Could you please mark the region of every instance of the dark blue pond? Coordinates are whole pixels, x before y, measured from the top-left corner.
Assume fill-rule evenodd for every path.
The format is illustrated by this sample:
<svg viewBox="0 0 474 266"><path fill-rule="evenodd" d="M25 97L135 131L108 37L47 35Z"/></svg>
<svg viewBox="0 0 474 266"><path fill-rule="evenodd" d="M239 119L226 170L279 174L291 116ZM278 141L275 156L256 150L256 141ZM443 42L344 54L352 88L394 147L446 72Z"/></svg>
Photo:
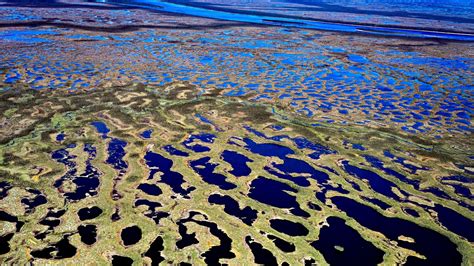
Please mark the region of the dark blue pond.
<svg viewBox="0 0 474 266"><path fill-rule="evenodd" d="M444 191L439 187L426 187L428 188L421 189L419 190L425 192L430 193L440 198L452 200L458 203L458 205L466 208L470 210L470 211L474 211L474 206L469 204L465 202L452 197Z"/></svg>
<svg viewBox="0 0 474 266"><path fill-rule="evenodd" d="M8 234L0 235L0 255L7 254L11 250L9 241L13 238L14 234L15 233L6 233Z"/></svg>
<svg viewBox="0 0 474 266"><path fill-rule="evenodd" d="M290 253L295 251L296 249L295 245L283 239L273 235L269 234L267 236L275 245L278 248L282 251L286 253Z"/></svg>
<svg viewBox="0 0 474 266"><path fill-rule="evenodd" d="M21 203L25 205L26 209L25 207L26 214L31 214L35 209L35 208L39 206L47 203L47 199L46 198L39 190L33 189L27 189L28 192L32 194L32 197L21 198Z"/></svg>
<svg viewBox="0 0 474 266"><path fill-rule="evenodd" d="M458 175L455 175L453 176L442 177L441 180L444 181L457 181L462 183L471 184L469 183L474 183L474 178L470 178L466 176Z"/></svg>
<svg viewBox="0 0 474 266"><path fill-rule="evenodd" d="M419 213L415 210L410 208L403 208L404 211L408 214L416 218L420 217Z"/></svg>
<svg viewBox="0 0 474 266"><path fill-rule="evenodd" d="M321 190L317 192L316 193L315 195L318 200L320 200L320 202L325 204L326 202L326 193L329 191L334 191L338 192L342 194L349 194L349 191L345 189L339 184L335 186L328 186L328 185L321 187Z"/></svg>
<svg viewBox="0 0 474 266"><path fill-rule="evenodd" d="M86 167L84 173L77 175L76 164L71 160L76 157L68 155L70 154L66 149L62 149L52 152L52 158L58 162L64 164L67 168L66 174L54 182L54 186L59 189L65 181L72 181L76 186L75 191L64 193L64 197L71 201L75 201L83 199L89 196L94 196L97 194L97 190L100 184L99 180L100 172L90 163L96 158L96 148L89 144L85 144L83 150L89 155L85 163Z"/></svg>
<svg viewBox="0 0 474 266"><path fill-rule="evenodd" d="M121 237L122 241L125 246L133 245L137 243L141 240L142 236L142 231L139 226L134 225L132 226L127 227L121 230Z"/></svg>
<svg viewBox="0 0 474 266"><path fill-rule="evenodd" d="M95 122L91 122L91 125L95 127L98 133L102 134L102 137L105 138L107 137L107 133L111 132L110 131L110 130L104 122L100 121L93 121Z"/></svg>
<svg viewBox="0 0 474 266"><path fill-rule="evenodd" d="M466 186L463 184L467 184L474 183L474 179L469 178L465 176L457 175L456 176L452 176L442 177L441 179L441 183L445 185L450 186L454 188L456 194L464 197L471 200L474 199L474 197L470 189Z"/></svg>
<svg viewBox="0 0 474 266"><path fill-rule="evenodd" d="M254 257L254 262L259 265L278 265L277 260L273 254L268 250L263 247L263 245L257 242L250 236L246 236L245 239L246 244L248 245Z"/></svg>
<svg viewBox="0 0 474 266"><path fill-rule="evenodd" d="M94 244L97 240L97 227L94 225L89 224L87 225L80 225L78 228L78 232L81 238L81 241L86 244L89 245L90 245Z"/></svg>
<svg viewBox="0 0 474 266"><path fill-rule="evenodd" d="M203 116L200 114L196 114L195 116L202 122L206 124L208 124L212 126L218 131L223 131L223 130L219 128L216 124L207 118Z"/></svg>
<svg viewBox="0 0 474 266"><path fill-rule="evenodd" d="M176 241L176 246L178 249L182 249L189 246L199 243L199 241L196 237L196 233L195 232L191 233L187 233L187 228L185 224L188 220L179 220L177 223L178 227L178 231L180 235L180 239Z"/></svg>
<svg viewBox="0 0 474 266"><path fill-rule="evenodd" d="M0 200L4 198L8 195L8 192L12 187L8 182L4 181L0 181Z"/></svg>
<svg viewBox="0 0 474 266"><path fill-rule="evenodd" d="M362 151L364 151L367 149L361 144L352 144L352 148L355 149Z"/></svg>
<svg viewBox="0 0 474 266"><path fill-rule="evenodd" d="M165 260L165 258L161 256L161 251L163 251L164 247L163 243L164 243L163 239L161 236L157 236L156 238L151 244L149 248L143 255L151 259L151 265L154 266L158 266L161 262Z"/></svg>
<svg viewBox="0 0 474 266"><path fill-rule="evenodd" d="M292 138L286 135L281 135L268 137L263 133L256 130L250 127L246 126L245 128L249 131L255 134L256 136L270 140L276 141L280 141L284 139L288 139L292 141L298 149L308 149L312 151L308 156L313 159L317 160L323 155L336 154L337 152L324 145L314 142L304 137L298 137ZM273 155L268 155L260 154L266 156L276 156L281 158L286 157L284 153L288 154L292 154L294 152L291 150L286 150L289 148L282 148L281 155L277 154ZM247 143L247 145L253 145L253 143ZM243 140L246 142L248 141Z"/></svg>
<svg viewBox="0 0 474 266"><path fill-rule="evenodd" d="M35 258L48 259L61 259L70 258L76 255L77 249L76 247L70 244L69 239L69 235L65 235L62 239L55 243L52 244L42 249L30 251L30 255Z"/></svg>
<svg viewBox="0 0 474 266"><path fill-rule="evenodd" d="M6 212L2 210L0 210L0 221L4 221L14 223L16 224L16 230L18 233L23 226L24 224L24 222L20 221L16 216L9 214Z"/></svg>
<svg viewBox="0 0 474 266"><path fill-rule="evenodd" d="M456 194L464 197L471 200L474 199L474 197L469 188L463 185L459 184L447 184L450 186L454 188Z"/></svg>
<svg viewBox="0 0 474 266"><path fill-rule="evenodd" d="M189 149L195 152L205 152L210 151L210 147L204 146L198 143L194 142L199 141L206 143L213 143L216 136L212 134L208 133L201 133L199 134L193 134L189 136L186 140L182 142L182 145L188 149Z"/></svg>
<svg viewBox="0 0 474 266"><path fill-rule="evenodd" d="M308 208L315 211L321 211L322 209L319 205L312 202L308 202L307 205Z"/></svg>
<svg viewBox="0 0 474 266"><path fill-rule="evenodd" d="M257 217L257 211L248 206L244 207L245 208L240 209L238 202L231 197L227 195L211 194L208 199L209 203L213 204L224 205L224 211L228 214L234 216L239 219L246 224L251 226Z"/></svg>
<svg viewBox="0 0 474 266"><path fill-rule="evenodd" d="M57 218L59 218L65 214L66 210L62 209L63 210L57 210L49 209L47 214L46 215L39 223L39 224L47 226L49 228L45 231L41 232L35 232L35 238L38 239L42 240L46 238L46 236L52 232L53 232L54 228L60 225L61 224L61 220Z"/></svg>
<svg viewBox="0 0 474 266"><path fill-rule="evenodd" d="M121 219L120 213L120 209L117 207L115 207L114 211L110 217L110 218L112 222L115 222Z"/></svg>
<svg viewBox="0 0 474 266"><path fill-rule="evenodd" d="M247 164L249 162L253 162L254 161L250 159L246 157L246 156L234 151L228 150L224 150L221 155L223 160L230 164L232 164L231 165L233 169L228 173L230 173L237 177L243 176L247 176L251 173L251 169L250 169Z"/></svg>
<svg viewBox="0 0 474 266"><path fill-rule="evenodd" d="M386 210L390 208L392 206L388 204L381 200L376 198L372 198L364 197L362 196L361 198L366 201L378 206L379 207L384 210Z"/></svg>
<svg viewBox="0 0 474 266"><path fill-rule="evenodd" d="M306 138L302 137L297 137L292 139L298 149L309 149L313 151L312 153L308 155L311 158L316 160L320 158L321 155L336 154L337 152L323 145L311 141Z"/></svg>
<svg viewBox="0 0 474 266"><path fill-rule="evenodd" d="M359 265L376 265L383 262L384 252L376 247L370 242L362 238L358 231L347 225L343 219L333 216L326 219L329 226L323 226L320 231L317 241L312 242L311 245L320 252L322 253L326 261L331 265L352 265L356 263ZM335 246L343 247L343 250L336 249Z"/></svg>
<svg viewBox="0 0 474 266"><path fill-rule="evenodd" d="M407 163L405 158L392 154L389 150L385 150L384 153L385 156L392 159L392 161L399 164L405 168L406 170L412 174L417 174L415 173L419 170L429 170L429 168L425 167L419 167L409 163Z"/></svg>
<svg viewBox="0 0 474 266"><path fill-rule="evenodd" d="M315 180L320 184L326 184L329 179L329 175L324 172L314 169L311 165L304 161L298 159L292 158L283 158L283 164L272 163L272 166L283 172L287 174L289 173L296 174L308 174L311 178Z"/></svg>
<svg viewBox="0 0 474 266"><path fill-rule="evenodd" d="M148 151L144 158L148 167L150 168L150 173L148 179L152 179L157 172L162 172L160 182L164 183L168 185L172 188L173 192L180 194L185 198L189 198L188 194L194 190L195 188L191 186L185 189L181 186L185 183L183 176L179 173L171 170L173 164L172 160L166 158L159 154L149 151Z"/></svg>
<svg viewBox="0 0 474 266"><path fill-rule="evenodd" d="M61 142L65 139L65 135L64 133L60 133L56 135L56 141Z"/></svg>
<svg viewBox="0 0 474 266"><path fill-rule="evenodd" d="M135 202L135 207L143 206L143 205L148 207L150 211L154 211L157 208L162 207L162 204L158 202L151 201L146 199L137 199Z"/></svg>
<svg viewBox="0 0 474 266"><path fill-rule="evenodd" d="M342 210L349 216L353 218L361 225L375 231L380 232L393 241L397 241L399 246L415 251L425 256L425 260L410 256L405 265L460 265L462 260L462 256L457 250L457 246L453 243L445 236L433 230L423 227L404 219L388 217L384 216L372 208L349 198L337 196L331 199L338 209ZM398 240L399 236L406 236L412 238L415 242L412 243Z"/></svg>
<svg viewBox="0 0 474 266"><path fill-rule="evenodd" d="M278 141L280 141L284 139L287 139L290 138L286 135L282 135L274 136L269 137L262 132L259 131L247 125L243 127L248 131L254 134L259 137L269 140Z"/></svg>
<svg viewBox="0 0 474 266"><path fill-rule="evenodd" d="M271 157L272 156L281 158L285 158L286 156L290 154L294 154L294 151L287 147L278 144L270 143L257 143L252 140L249 138L244 138L243 140L246 144L245 148L252 152L253 153L263 156Z"/></svg>
<svg viewBox="0 0 474 266"><path fill-rule="evenodd" d="M215 185L224 190L228 190L233 189L238 186L230 182L226 181L227 177L221 174L212 172L219 164L209 162L211 157L204 157L190 162L190 165L193 170L200 175L205 182Z"/></svg>
<svg viewBox="0 0 474 266"><path fill-rule="evenodd" d="M301 209L297 201L296 202L296 197L287 192L297 193L297 190L286 184L278 181L259 176L259 177L253 180L250 185L249 197L255 200L268 205L279 208L289 209L292 214L303 217L309 217L310 215L305 211Z"/></svg>
<svg viewBox="0 0 474 266"><path fill-rule="evenodd" d="M271 219L270 222L270 226L278 232L286 234L290 236L306 236L309 232L309 230L303 225L297 222L292 221L283 219Z"/></svg>
<svg viewBox="0 0 474 266"><path fill-rule="evenodd" d="M342 164L345 171L350 174L360 179L364 179L368 181L372 189L376 192L381 194L385 196L397 200L401 200L392 190L392 188L397 187L393 182L387 180L375 173L369 170L364 169L351 165L350 165L348 161L343 161Z"/></svg>
<svg viewBox="0 0 474 266"><path fill-rule="evenodd" d="M142 191L149 195L156 196L157 196L163 193L162 192L160 188L156 185L152 184L142 183L137 188Z"/></svg>
<svg viewBox="0 0 474 266"><path fill-rule="evenodd" d="M284 129L284 126L278 125L274 125L270 126L272 129L276 131L280 131Z"/></svg>
<svg viewBox="0 0 474 266"><path fill-rule="evenodd" d="M306 177L302 176L292 176L291 174L287 173L283 173L275 169L268 166L265 166L264 169L266 171L270 174L271 174L279 178L291 181L292 182L299 186L304 187L308 187L310 186L310 182L309 181Z"/></svg>
<svg viewBox="0 0 474 266"><path fill-rule="evenodd" d="M179 156L184 157L188 157L189 155L189 153L182 151L177 149L171 145L167 145L162 148L171 155Z"/></svg>
<svg viewBox="0 0 474 266"><path fill-rule="evenodd" d="M426 187L428 188L421 189L421 191L430 193L438 197L446 199L451 199L453 198L444 191L438 187Z"/></svg>
<svg viewBox="0 0 474 266"><path fill-rule="evenodd" d="M408 184L412 185L415 189L419 189L420 180L413 180L408 178L404 175L392 169L385 167L382 161L376 157L369 155L363 155L363 156L366 160L368 162L372 165L371 166L383 171L384 172L389 175L393 176L397 178L401 181Z"/></svg>
<svg viewBox="0 0 474 266"><path fill-rule="evenodd" d="M128 257L117 255L113 255L112 258L111 264L114 266L131 266L133 263L133 259L132 259Z"/></svg>
<svg viewBox="0 0 474 266"><path fill-rule="evenodd" d="M108 149L108 157L106 161L106 163L110 164L115 169L119 171L123 171L123 170L127 169L128 165L127 164L123 159L125 155L125 148L127 144L127 142L119 139L114 138L109 142Z"/></svg>
<svg viewBox="0 0 474 266"><path fill-rule="evenodd" d="M85 207L79 210L78 213L79 219L82 221L88 220L96 218L102 214L102 209L96 206L91 206L93 207Z"/></svg>
<svg viewBox="0 0 474 266"><path fill-rule="evenodd" d="M146 139L150 139L153 132L153 130L151 129L149 129L144 131L139 135L143 138Z"/></svg>
<svg viewBox="0 0 474 266"><path fill-rule="evenodd" d="M158 202L151 201L146 199L137 199L134 204L135 207L143 206L147 206L148 210L144 213L145 216L151 219L157 224L159 224L160 220L169 216L170 214L164 211L156 210L161 207L163 206Z"/></svg>
<svg viewBox="0 0 474 266"><path fill-rule="evenodd" d="M449 230L465 238L470 242L474 242L474 221L468 218L449 208L444 207L436 203L434 209L438 214L438 221Z"/></svg>
<svg viewBox="0 0 474 266"><path fill-rule="evenodd" d="M232 249L232 240L225 232L218 228L217 224L209 221L196 220L193 216L200 214L196 212L190 212L189 217L179 220L177 223L180 229L183 228L180 232L182 236L184 235L189 238L185 242L192 242L187 244L199 243L195 237L195 233L189 234L186 233L186 227L183 225L186 223L192 222L204 227L207 227L212 235L218 238L220 244L216 246L213 246L208 250L201 254L202 257L204 257L204 262L208 265L221 265L219 261L221 258L226 259L230 259L235 258L235 254L231 251ZM184 247L185 245L179 241L177 242L177 246L180 242L180 246Z"/></svg>

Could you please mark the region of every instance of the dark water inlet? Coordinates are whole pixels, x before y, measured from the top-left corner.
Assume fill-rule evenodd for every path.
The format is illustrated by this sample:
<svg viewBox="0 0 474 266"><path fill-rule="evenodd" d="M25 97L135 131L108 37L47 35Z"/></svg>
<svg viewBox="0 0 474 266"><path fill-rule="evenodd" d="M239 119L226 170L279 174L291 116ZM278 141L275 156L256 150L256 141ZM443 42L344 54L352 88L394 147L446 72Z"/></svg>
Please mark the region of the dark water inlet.
<svg viewBox="0 0 474 266"><path fill-rule="evenodd" d="M205 258L204 262L209 265L222 265L219 261L221 259L230 259L235 258L236 255L232 252L232 239L223 231L219 228L217 224L209 221L196 220L194 216L201 214L193 211L189 213L189 217L179 220L177 223L179 227L179 232L183 238L176 243L179 249L180 248L197 243L199 242L195 237L195 233L187 234L186 229L185 223L189 223L191 222L204 227L208 228L211 234L219 239L220 243L219 245L213 246L208 250L200 255Z"/></svg>
<svg viewBox="0 0 474 266"><path fill-rule="evenodd" d="M188 149L193 151L196 152L205 152L210 151L210 148L206 146L202 145L198 143L194 143L197 141L200 141L204 143L213 143L216 136L212 134L208 133L200 133L198 134L194 134L190 135L187 139L182 142L182 145Z"/></svg>
<svg viewBox="0 0 474 266"><path fill-rule="evenodd" d="M16 231L19 232L22 227L23 227L24 223L18 219L18 217L11 215L2 210L0 210L0 221L5 221L9 222L16 223Z"/></svg>
<svg viewBox="0 0 474 266"><path fill-rule="evenodd" d="M474 221L468 218L449 208L442 206L436 203L434 209L437 213L439 222L449 230L465 238L470 242L474 242Z"/></svg>
<svg viewBox="0 0 474 266"><path fill-rule="evenodd" d="M184 157L185 157L189 156L189 153L182 151L176 148L171 145L167 145L162 148L171 155L179 156Z"/></svg>
<svg viewBox="0 0 474 266"><path fill-rule="evenodd" d="M68 240L69 235L65 235L61 240L56 243L52 244L51 245L39 250L35 250L30 253L32 257L36 258L49 259L59 259L70 258L74 256L77 252L77 248L74 246L70 244L69 239Z"/></svg>
<svg viewBox="0 0 474 266"><path fill-rule="evenodd" d="M256 264L263 265L278 265L277 260L273 254L268 250L263 247L263 245L257 242L250 236L245 236L245 241L250 248L252 253L254 256L254 261Z"/></svg>
<svg viewBox="0 0 474 266"><path fill-rule="evenodd" d="M296 193L297 190L286 184L278 181L259 176L251 182L250 187L249 197L255 200L268 205L279 208L289 209L292 214L302 217L308 217L311 215L303 210L301 208L299 204L296 200L296 196L291 195L290 193Z"/></svg>
<svg viewBox="0 0 474 266"><path fill-rule="evenodd" d="M103 138L106 138L108 133L110 132L110 130L104 122L100 121L93 121L95 122L91 122L90 124L95 127L97 132L101 134Z"/></svg>
<svg viewBox="0 0 474 266"><path fill-rule="evenodd" d="M331 265L352 265L356 262L361 265L376 265L383 262L384 252L376 247L370 242L363 239L357 231L351 227L345 224L344 220L338 217L330 217L326 219L329 226L325 226L320 230L319 239L311 243L313 247L322 253L327 262ZM336 245L341 249L335 249Z"/></svg>
<svg viewBox="0 0 474 266"><path fill-rule="evenodd" d="M361 198L366 201L371 203L379 207L384 210L386 210L390 208L392 206L379 199L375 198L364 197L362 196Z"/></svg>
<svg viewBox="0 0 474 266"><path fill-rule="evenodd" d="M337 196L330 199L340 210L342 210L350 217L354 219L360 224L368 229L380 232L393 241L397 241L399 246L415 251L420 254L424 255L426 259L409 256L405 265L460 265L462 260L462 256L457 250L457 246L445 236L437 232L414 223L403 219L385 216L370 207L349 198L340 196ZM398 240L399 236L404 236L412 238L415 242L410 242Z"/></svg>
<svg viewBox="0 0 474 266"><path fill-rule="evenodd" d="M381 194L385 196L396 200L400 200L399 196L392 191L392 188L397 187L394 183L369 170L365 169L352 165L347 161L342 161L343 169L348 173L360 179L364 179L368 181L372 189L376 192Z"/></svg>
<svg viewBox="0 0 474 266"><path fill-rule="evenodd" d="M208 197L209 203L213 204L224 205L224 211L228 214L234 216L239 219L243 222L248 225L252 225L253 221L257 218L257 211L248 206L244 207L245 208L240 209L238 201L227 195L213 194Z"/></svg>
<svg viewBox="0 0 474 266"><path fill-rule="evenodd" d="M329 179L329 175L324 172L315 169L309 164L305 161L293 158L283 158L283 164L272 163L272 166L281 171L285 173L302 174L308 174L312 179L316 180L320 184L326 184Z"/></svg>
<svg viewBox="0 0 474 266"><path fill-rule="evenodd" d="M273 235L270 234L266 236L274 242L275 246L285 253L290 253L295 251L296 249L295 245L283 239Z"/></svg>
<svg viewBox="0 0 474 266"><path fill-rule="evenodd" d="M57 210L51 209L49 209L47 214L46 215L39 223L39 224L44 225L48 227L45 231L39 232L35 232L35 233L34 237L37 239L42 240L46 238L46 236L54 232L54 228L60 225L62 220L58 219L63 216L66 212L66 210L64 209Z"/></svg>
<svg viewBox="0 0 474 266"><path fill-rule="evenodd" d="M14 234L15 233L7 233L9 234L1 235L0 236L0 255L8 253L11 249L9 243L9 241L13 238Z"/></svg>
<svg viewBox="0 0 474 266"><path fill-rule="evenodd" d="M126 142L120 139L113 138L110 142L108 146L108 157L106 161L106 163L110 164L115 169L119 171L123 171L124 170L128 167L127 163L122 159L125 155L125 148L127 144Z"/></svg>
<svg viewBox="0 0 474 266"><path fill-rule="evenodd" d="M88 157L86 161L86 165L84 173L80 174L77 173L77 168L76 163L72 160L76 157L71 155L67 149L75 147L75 144L67 146L67 148L54 151L51 155L54 160L66 166L68 172L54 182L54 186L60 190L64 183L68 181L73 182L76 186L75 191L65 192L64 197L71 201L77 201L85 198L89 196L95 196L98 192L98 188L100 184L99 178L100 174L99 170L92 165L92 162L96 157L97 152L95 147L87 143L84 146L83 151L87 153Z"/></svg>
<svg viewBox="0 0 474 266"><path fill-rule="evenodd" d="M135 207L143 206L147 206L148 210L144 213L145 216L151 219L157 224L159 224L161 219L168 217L170 214L167 212L158 210L156 209L163 206L158 202L151 201L146 199L137 199L134 204Z"/></svg>
<svg viewBox="0 0 474 266"><path fill-rule="evenodd" d="M186 221L178 221L178 231L181 237L176 243L176 247L179 249L182 249L189 246L199 243L199 241L196 237L196 233L195 232L191 233L187 233L187 228L184 223Z"/></svg>
<svg viewBox="0 0 474 266"><path fill-rule="evenodd" d="M270 222L270 226L277 231L285 234L291 236L305 236L309 234L309 230L303 225L297 222L292 221L283 219L271 219Z"/></svg>
<svg viewBox="0 0 474 266"><path fill-rule="evenodd" d="M151 264L152 266L156 266L160 264L161 262L165 260L165 258L161 256L161 251L163 251L164 247L163 243L164 243L163 239L161 236L157 236L156 238L151 244L148 250L143 254L145 257L149 257L151 260Z"/></svg>
<svg viewBox="0 0 474 266"><path fill-rule="evenodd" d="M46 198L41 192L41 191L34 189L28 189L26 190L34 196L32 197L22 198L21 201L22 204L26 205L26 213L28 214L32 213L35 209L35 208L39 206L47 203L47 199Z"/></svg>
<svg viewBox="0 0 474 266"><path fill-rule="evenodd" d="M221 155L222 159L231 165L233 169L228 173L230 173L237 177L244 176L248 176L251 172L250 166L249 168L247 164L248 162L252 162L254 161L250 159L244 155L234 151L230 150L224 150Z"/></svg>
<svg viewBox="0 0 474 266"><path fill-rule="evenodd" d="M190 165L193 170L200 175L205 182L215 185L224 190L229 190L233 189L237 187L237 185L227 181L227 177L224 175L218 173L214 173L214 169L218 166L218 164L210 162L211 158L209 157L204 157L190 162Z"/></svg>
<svg viewBox="0 0 474 266"><path fill-rule="evenodd" d="M185 183L183 175L177 172L171 170L173 165L173 161L157 153L156 154L150 151L146 153L144 158L148 167L150 168L150 173L148 179L152 179L157 172L162 172L160 182L164 183L168 185L172 188L173 192L180 194L185 198L189 198L188 194L194 190L195 190L195 187L189 187L185 189L181 186Z"/></svg>
<svg viewBox="0 0 474 266"><path fill-rule="evenodd" d="M8 192L12 187L9 183L4 181L0 181L0 200L4 198L8 195Z"/></svg>

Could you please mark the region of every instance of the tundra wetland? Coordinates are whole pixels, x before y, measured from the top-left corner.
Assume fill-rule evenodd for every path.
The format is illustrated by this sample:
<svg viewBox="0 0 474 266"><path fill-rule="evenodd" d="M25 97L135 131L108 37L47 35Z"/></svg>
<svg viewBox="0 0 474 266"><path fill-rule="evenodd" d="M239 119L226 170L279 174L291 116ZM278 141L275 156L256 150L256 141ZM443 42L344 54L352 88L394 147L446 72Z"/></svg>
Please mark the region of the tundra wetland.
<svg viewBox="0 0 474 266"><path fill-rule="evenodd" d="M474 36L470 31L474 22L464 11L470 7L454 7L452 17L431 6L430 16L408 5L398 14L366 2L365 9L351 5L354 1L277 1L271 14L268 2L261 0L243 5L237 0L221 6L218 1L66 1L0 1L0 264L5 265L421 265L472 265L474 261L474 148L472 118L474 111Z"/></svg>

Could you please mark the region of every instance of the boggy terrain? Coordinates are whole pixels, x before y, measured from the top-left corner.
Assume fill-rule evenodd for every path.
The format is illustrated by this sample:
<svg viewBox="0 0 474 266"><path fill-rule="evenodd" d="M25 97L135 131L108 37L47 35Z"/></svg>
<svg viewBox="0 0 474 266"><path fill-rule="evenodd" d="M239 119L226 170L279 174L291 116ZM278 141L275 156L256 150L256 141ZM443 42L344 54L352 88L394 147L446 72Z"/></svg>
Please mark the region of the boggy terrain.
<svg viewBox="0 0 474 266"><path fill-rule="evenodd" d="M114 264L118 265L167 264L194 265L211 264L247 265L251 264L282 265L320 264L345 265L405 264L410 265L469 265L474 255L473 189L472 138L468 135L436 140L423 135L416 137L390 130L328 123L315 123L306 116L294 114L290 106L251 101L252 95L228 97L225 90L200 91L190 84L174 82L162 87L137 84L86 91L48 90L38 91L18 86L1 94L0 103L0 235L0 263L5 264Z"/></svg>

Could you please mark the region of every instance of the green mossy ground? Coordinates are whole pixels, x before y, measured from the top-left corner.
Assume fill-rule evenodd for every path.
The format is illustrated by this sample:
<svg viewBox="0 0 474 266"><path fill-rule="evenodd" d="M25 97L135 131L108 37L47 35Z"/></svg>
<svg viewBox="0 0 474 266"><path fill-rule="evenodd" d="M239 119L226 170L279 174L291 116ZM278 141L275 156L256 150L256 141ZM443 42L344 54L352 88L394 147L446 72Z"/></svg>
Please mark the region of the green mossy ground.
<svg viewBox="0 0 474 266"><path fill-rule="evenodd" d="M308 209L306 202L316 202L314 194L318 190L316 181L311 180L312 185L306 188L298 187L294 183L271 176L262 167L278 159L261 157L242 148L227 144L230 137L249 137L258 142L268 142L246 131L243 126L248 125L268 135L285 134L293 137L302 136L336 150L338 154L324 155L318 160L309 159L307 150L299 150L287 139L280 143L296 151L292 157L303 159L314 166L321 165L330 167L340 172L339 176L320 168L331 176L331 182L340 184L350 192L350 197L375 207L361 199L360 195L378 198L392 206L384 215L406 219L440 232L457 244L464 257L464 264L469 266L474 256L472 244L441 227L433 216L416 205L397 202L376 193L364 182L344 173L338 165L343 158L356 162L365 162L360 155L369 154L383 159L383 151L399 149L398 155L412 154L411 163L430 167L431 171L421 171L409 177L422 180L422 186L441 186L437 178L458 173L459 169L452 163L472 164L465 155L474 153L472 141L468 139L448 139L436 141L428 137L409 136L387 129L376 129L353 125L322 124L312 128L310 119L293 115L282 105L258 104L239 97L225 97L215 90L197 96L194 88L186 84L174 84L168 87L152 87L139 84L72 94L61 91L46 91L40 92L24 89L11 90L0 95L0 113L7 122L0 133L0 178L14 187L0 203L0 209L18 217L26 224L10 242L11 252L0 256L0 262L10 264L27 264L30 260L29 252L56 242L66 233L75 233L79 224L94 224L98 226L98 241L92 246L83 245L78 234L70 236L71 244L79 249L75 257L56 261L35 260L35 264L88 264L106 265L113 254L131 257L138 266L150 261L142 255L158 235L163 237L165 262L175 264L183 261L198 265L204 264L199 255L220 241L205 228L189 222L188 233L196 232L200 243L178 251L175 244L180 237L175 221L187 217L191 209L203 213L232 239L232 250L236 255L236 259L220 261L232 265L253 265L253 257L244 241L245 235L250 235L276 256L279 263L286 261L291 265L299 265L310 256L325 265L323 256L308 244L317 239L323 221L329 216L341 216L366 239L385 251L384 264L391 265L401 262L413 252L399 247L381 234L364 228L335 207L318 203L324 210L319 212ZM92 143L97 149L97 156L91 163L101 171L99 194L77 202L67 202L52 183L65 173L64 166L51 159L51 152L65 147L69 143L76 143L77 147L69 151L75 155L79 170L83 169L86 155L82 150L84 143ZM182 187L193 186L198 188L190 194L191 199L171 198L173 193L167 184L157 183L164 193L158 196L149 196L136 189L141 182L159 182L159 173L150 181L146 181L149 172L142 157L148 149L174 160L173 170L182 174L186 182ZM264 176L288 184L299 191L295 195L302 209L310 213L311 217L307 219L293 216L287 210L275 208L255 201L248 197L249 183L258 176ZM89 123L97 120L105 122L111 130L109 136L127 140L125 160L128 164L128 171L116 187L124 197L116 202L110 196L117 171L106 163L108 139L103 139ZM160 148L168 143L184 150L180 143L191 133L211 132L217 136L209 152L202 154L190 152L190 157L172 157ZM225 191L205 182L189 166L189 162L210 155L212 162L220 164L214 171L227 175L227 180L237 185L237 189ZM222 206L208 204L207 198L213 193L228 195L237 200L241 208L248 206L259 211L258 218L252 226L248 226L238 219L225 213ZM253 160L249 165L253 171L250 176L236 178L227 173L233 168L219 157L224 149L235 150ZM371 169L427 204L438 202L472 219L472 214L452 201L444 200L420 192L402 182L377 170ZM291 238L270 228L268 220L275 217L289 219L301 223L311 230L308 236ZM60 225L42 241L35 239L33 232L46 230L38 222L46 215L48 208L67 209ZM137 197L159 202L163 205L159 210L171 213L157 225L144 215L146 207L135 208L133 203ZM26 215L21 200L29 187L39 189L48 198L48 203L40 206L31 214ZM120 229L136 224L143 230L143 237L139 243L130 247L124 247L120 239ZM298 249L292 253L283 253L259 231L267 232L294 243ZM77 210L87 206L99 206L104 212L97 218L83 223L78 219ZM366 151L350 149L343 145L345 140L365 145ZM217 131L215 127L201 122L196 118L196 114L204 115L223 131ZM415 219L401 210L408 205L422 215ZM15 229L7 222L0 222L0 236ZM140 139L139 134L146 129L154 129L152 139ZM406 173L398 164L384 159L384 166ZM111 222L110 217L118 206L122 220ZM286 127L281 133L273 131L267 127L276 124ZM64 142L55 142L55 135L60 132L67 134ZM358 192L351 187L347 179L359 184L364 192ZM462 199L450 187L443 187L452 198ZM338 193L329 191L328 198Z"/></svg>

